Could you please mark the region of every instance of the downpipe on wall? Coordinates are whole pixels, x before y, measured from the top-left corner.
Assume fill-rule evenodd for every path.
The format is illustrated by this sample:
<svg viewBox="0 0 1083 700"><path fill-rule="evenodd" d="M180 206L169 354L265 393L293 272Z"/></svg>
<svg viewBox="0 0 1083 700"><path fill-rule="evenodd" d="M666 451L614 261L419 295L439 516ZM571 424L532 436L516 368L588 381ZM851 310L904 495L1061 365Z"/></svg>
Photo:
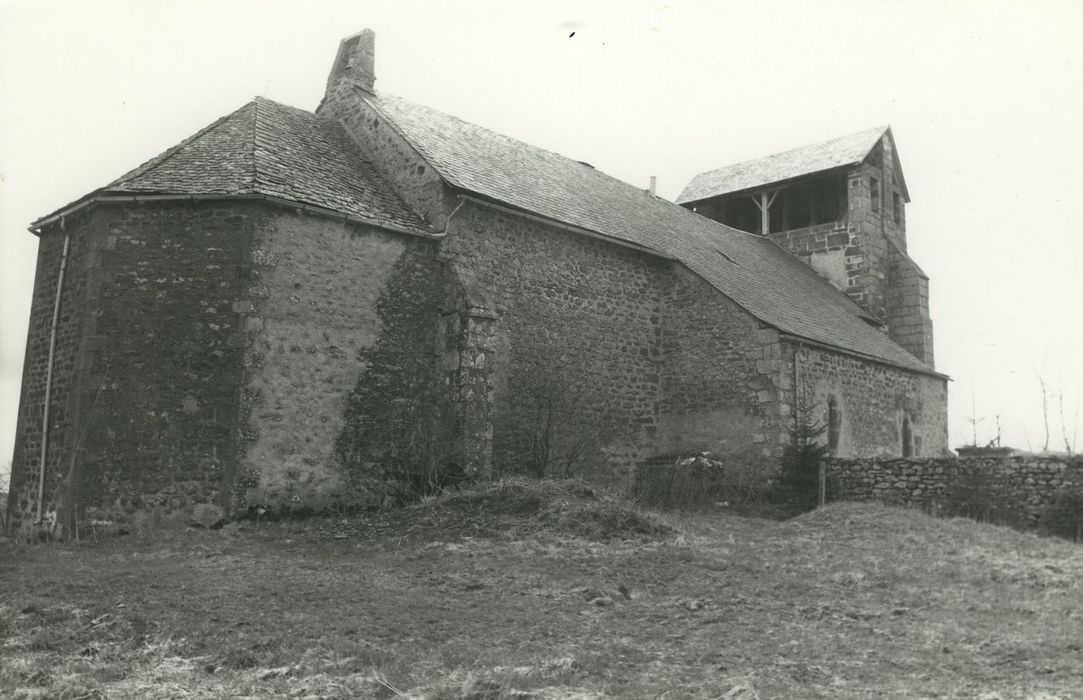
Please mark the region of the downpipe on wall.
<svg viewBox="0 0 1083 700"><path fill-rule="evenodd" d="M50 408L57 335L62 293L63 289L70 246L70 233L65 231L63 248L58 278L51 325L48 359L46 375L39 470L36 522L40 524L43 518L43 512L47 454L48 454ZM61 229L65 229L63 217L60 219Z"/></svg>

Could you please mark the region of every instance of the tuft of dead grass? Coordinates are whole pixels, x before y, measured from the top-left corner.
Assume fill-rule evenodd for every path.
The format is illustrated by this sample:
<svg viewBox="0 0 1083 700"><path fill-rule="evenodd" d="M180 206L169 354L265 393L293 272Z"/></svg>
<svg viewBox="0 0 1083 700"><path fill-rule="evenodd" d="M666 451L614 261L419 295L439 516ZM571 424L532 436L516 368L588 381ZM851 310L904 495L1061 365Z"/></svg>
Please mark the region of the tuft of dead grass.
<svg viewBox="0 0 1083 700"><path fill-rule="evenodd" d="M406 539L435 539L443 541L482 537L522 538L527 537L577 537L599 542L668 537L675 530L660 516L578 480L535 480L524 478L512 478L489 484L478 485L425 499L408 507L336 524L317 530L316 536L326 538L394 533Z"/></svg>

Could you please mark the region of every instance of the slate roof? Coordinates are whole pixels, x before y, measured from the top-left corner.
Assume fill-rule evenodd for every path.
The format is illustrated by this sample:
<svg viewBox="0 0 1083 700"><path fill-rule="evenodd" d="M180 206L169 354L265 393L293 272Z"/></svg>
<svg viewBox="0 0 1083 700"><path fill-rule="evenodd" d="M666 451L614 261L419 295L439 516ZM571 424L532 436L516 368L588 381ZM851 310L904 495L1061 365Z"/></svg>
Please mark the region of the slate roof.
<svg viewBox="0 0 1083 700"><path fill-rule="evenodd" d="M678 260L759 319L785 333L865 355L899 367L929 373L933 371L862 319L865 311L770 239L729 228L571 159L397 97L357 93L394 126L451 186L557 221L656 251Z"/></svg>
<svg viewBox="0 0 1083 700"><path fill-rule="evenodd" d="M820 143L808 145L762 158L743 162L700 173L694 177L677 198L678 203L692 202L724 194L760 187L781 181L860 163L890 128L879 127Z"/></svg>
<svg viewBox="0 0 1083 700"><path fill-rule="evenodd" d="M318 207L411 232L424 233L431 232L387 184L337 122L259 97L230 114L221 118L184 141L80 200L112 195L264 195Z"/></svg>

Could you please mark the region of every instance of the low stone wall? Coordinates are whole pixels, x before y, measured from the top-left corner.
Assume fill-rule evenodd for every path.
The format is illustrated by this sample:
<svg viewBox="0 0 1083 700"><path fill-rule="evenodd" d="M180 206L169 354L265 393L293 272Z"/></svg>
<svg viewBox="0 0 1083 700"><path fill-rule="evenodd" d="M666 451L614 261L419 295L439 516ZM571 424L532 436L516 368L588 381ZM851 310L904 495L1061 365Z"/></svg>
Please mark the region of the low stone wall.
<svg viewBox="0 0 1083 700"><path fill-rule="evenodd" d="M1027 455L1010 455L967 458L905 459L833 459L827 465L829 492L834 500L874 500L890 504L919 507L929 512L966 515L1026 525L1036 524L1050 506L1068 494L1083 494L1083 457L1051 457Z"/></svg>

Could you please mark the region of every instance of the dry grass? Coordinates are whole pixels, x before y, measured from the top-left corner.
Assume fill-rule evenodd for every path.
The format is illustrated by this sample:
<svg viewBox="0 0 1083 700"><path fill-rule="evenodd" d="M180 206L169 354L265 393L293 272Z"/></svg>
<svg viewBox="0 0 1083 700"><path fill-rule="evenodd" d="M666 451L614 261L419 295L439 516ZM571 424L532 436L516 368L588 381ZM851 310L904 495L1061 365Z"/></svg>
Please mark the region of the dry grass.
<svg viewBox="0 0 1083 700"><path fill-rule="evenodd" d="M205 698L232 697L497 699L502 698L932 698L1083 698L1083 549L1078 545L961 520L943 520L874 505L838 504L783 523L712 513L664 517L636 509L578 483L507 482L372 517L285 522L48 546L0 546L0 696L18 698Z"/></svg>

